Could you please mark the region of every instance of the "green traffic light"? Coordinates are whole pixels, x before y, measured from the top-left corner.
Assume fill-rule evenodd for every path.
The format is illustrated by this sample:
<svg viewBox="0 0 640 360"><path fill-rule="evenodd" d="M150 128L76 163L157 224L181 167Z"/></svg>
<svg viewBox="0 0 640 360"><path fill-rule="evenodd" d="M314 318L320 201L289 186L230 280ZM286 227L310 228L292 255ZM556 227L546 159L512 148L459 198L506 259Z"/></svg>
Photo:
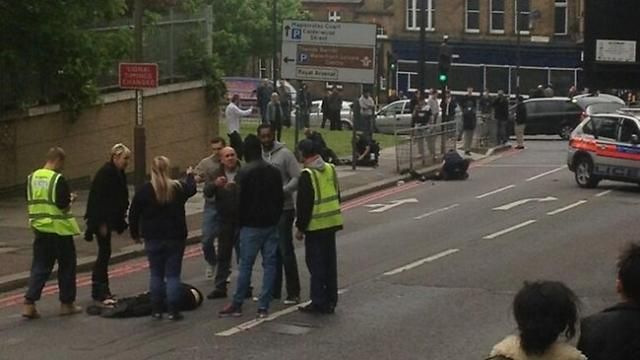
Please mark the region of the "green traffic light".
<svg viewBox="0 0 640 360"><path fill-rule="evenodd" d="M447 78L447 74L439 74L439 78L438 78L440 82L446 82L448 77Z"/></svg>

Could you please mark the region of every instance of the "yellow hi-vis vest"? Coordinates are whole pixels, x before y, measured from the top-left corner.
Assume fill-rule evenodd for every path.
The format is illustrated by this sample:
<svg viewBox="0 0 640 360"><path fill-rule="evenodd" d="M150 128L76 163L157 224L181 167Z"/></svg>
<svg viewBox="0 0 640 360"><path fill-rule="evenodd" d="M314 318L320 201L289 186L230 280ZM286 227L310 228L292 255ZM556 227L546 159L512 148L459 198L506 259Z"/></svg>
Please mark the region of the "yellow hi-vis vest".
<svg viewBox="0 0 640 360"><path fill-rule="evenodd" d="M56 185L62 174L46 169L39 169L29 175L27 185L28 189L27 193L29 220L30 226L37 231L45 233L52 233L63 236L75 235L80 234L80 230L76 220L71 212L60 209L56 206Z"/></svg>
<svg viewBox="0 0 640 360"><path fill-rule="evenodd" d="M314 191L314 203L312 213L311 220L306 231L313 231L325 229L343 225L343 220L341 213L338 192L339 194L339 187L336 170L332 164L325 164L324 171L306 168L302 170L309 173Z"/></svg>

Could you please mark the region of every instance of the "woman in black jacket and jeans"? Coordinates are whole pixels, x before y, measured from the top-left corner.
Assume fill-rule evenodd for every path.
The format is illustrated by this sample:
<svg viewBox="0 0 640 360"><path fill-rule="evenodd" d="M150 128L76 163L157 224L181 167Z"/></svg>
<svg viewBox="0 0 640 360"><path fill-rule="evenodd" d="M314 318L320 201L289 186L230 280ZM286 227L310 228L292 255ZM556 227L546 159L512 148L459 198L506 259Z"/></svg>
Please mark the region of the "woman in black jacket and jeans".
<svg viewBox="0 0 640 360"><path fill-rule="evenodd" d="M193 173L191 168L187 169L187 177L185 182L170 179L168 175L170 164L169 159L163 156L153 158L151 181L143 185L136 191L129 214L129 219L131 236L137 243L143 237L150 268L150 289L152 305L152 318L161 319L163 310L166 306L170 320L179 320L183 318L178 309L181 291L181 282L180 278L187 233L185 210L184 206L188 198L196 194L196 185Z"/></svg>
<svg viewBox="0 0 640 360"><path fill-rule="evenodd" d="M85 240L92 241L95 234L97 238L98 252L92 273L92 298L99 303L113 298L109 287L108 266L111 255L111 234L114 230L120 235L126 228L126 212L129 205L129 197L125 172L131 156L131 152L128 147L119 143L111 148L111 160L104 164L94 177L89 194L85 217L87 226L85 234Z"/></svg>

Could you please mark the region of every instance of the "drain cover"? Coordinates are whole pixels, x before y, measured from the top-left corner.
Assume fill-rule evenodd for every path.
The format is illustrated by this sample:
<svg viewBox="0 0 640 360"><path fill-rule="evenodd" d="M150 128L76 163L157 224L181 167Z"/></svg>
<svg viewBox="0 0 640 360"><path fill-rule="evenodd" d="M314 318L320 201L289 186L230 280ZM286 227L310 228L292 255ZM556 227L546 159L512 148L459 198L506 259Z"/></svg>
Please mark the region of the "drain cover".
<svg viewBox="0 0 640 360"><path fill-rule="evenodd" d="M313 327L311 325L301 324L290 324L272 323L268 325L269 327L269 331L280 334L289 335L303 335L311 331Z"/></svg>

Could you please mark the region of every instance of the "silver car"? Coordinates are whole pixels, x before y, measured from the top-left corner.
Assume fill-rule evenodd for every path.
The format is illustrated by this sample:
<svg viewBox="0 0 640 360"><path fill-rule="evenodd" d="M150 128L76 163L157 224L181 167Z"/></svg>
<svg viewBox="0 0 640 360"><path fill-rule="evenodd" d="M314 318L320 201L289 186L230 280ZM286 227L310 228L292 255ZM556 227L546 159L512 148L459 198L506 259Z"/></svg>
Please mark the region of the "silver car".
<svg viewBox="0 0 640 360"><path fill-rule="evenodd" d="M406 99L399 100L386 105L379 110L376 114L375 123L375 128L376 132L390 134L394 134L396 129L403 129L410 128L411 126L412 115L410 107L410 100ZM454 118L459 127L462 125L462 115L458 106L456 110ZM438 104L440 104L441 99L438 99ZM440 114L440 109L438 109Z"/></svg>

